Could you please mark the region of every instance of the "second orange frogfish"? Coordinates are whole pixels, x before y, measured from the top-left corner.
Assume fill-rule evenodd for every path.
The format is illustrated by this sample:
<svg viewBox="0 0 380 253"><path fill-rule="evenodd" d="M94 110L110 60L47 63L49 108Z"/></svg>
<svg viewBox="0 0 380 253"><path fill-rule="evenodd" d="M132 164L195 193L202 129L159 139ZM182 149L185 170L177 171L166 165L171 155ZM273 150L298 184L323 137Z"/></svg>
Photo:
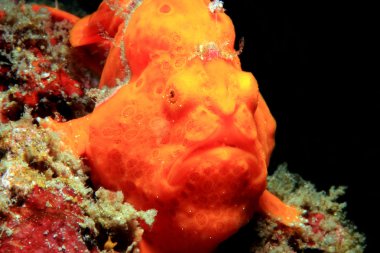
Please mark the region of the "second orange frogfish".
<svg viewBox="0 0 380 253"><path fill-rule="evenodd" d="M70 40L73 46L109 45L109 51L101 78L101 86L114 86L121 82L125 82L115 93L96 107L92 114L64 123L58 123L47 119L41 123L61 133L62 140L90 162L92 180L96 185L123 192L127 200L138 209L158 209L156 220L152 227L145 230L140 248L142 253L204 253L211 252L223 241L236 232L251 219L255 212L263 212L287 225L297 225L300 221L300 212L294 208L286 205L266 190L267 167L274 144L275 122L264 100L259 92L257 82L252 74L241 70L238 54L234 48L235 33L232 22L225 13L222 1L196 0L189 1L169 0L109 0L103 2L95 13L80 20L73 28Z"/></svg>

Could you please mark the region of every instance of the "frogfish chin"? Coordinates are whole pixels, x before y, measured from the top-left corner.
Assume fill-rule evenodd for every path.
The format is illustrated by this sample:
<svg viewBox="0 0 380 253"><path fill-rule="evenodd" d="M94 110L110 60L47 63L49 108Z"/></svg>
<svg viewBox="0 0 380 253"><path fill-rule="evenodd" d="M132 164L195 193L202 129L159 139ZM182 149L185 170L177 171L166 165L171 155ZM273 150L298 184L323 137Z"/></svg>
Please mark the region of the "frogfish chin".
<svg viewBox="0 0 380 253"><path fill-rule="evenodd" d="M168 212L161 231L155 231L162 235L159 237L152 235L152 240L154 245L162 244L169 245L174 241L184 241L180 248L175 244L168 252L205 252L210 252L222 241L226 239L234 233L242 226L248 222L258 205L258 200L265 188L266 170L258 164L258 159L252 154L233 147L225 147L221 146L199 150L191 154L172 169L168 176L168 183L172 186L178 188L178 202L173 210L177 211L174 213ZM155 238L159 238L158 242L154 242Z"/></svg>

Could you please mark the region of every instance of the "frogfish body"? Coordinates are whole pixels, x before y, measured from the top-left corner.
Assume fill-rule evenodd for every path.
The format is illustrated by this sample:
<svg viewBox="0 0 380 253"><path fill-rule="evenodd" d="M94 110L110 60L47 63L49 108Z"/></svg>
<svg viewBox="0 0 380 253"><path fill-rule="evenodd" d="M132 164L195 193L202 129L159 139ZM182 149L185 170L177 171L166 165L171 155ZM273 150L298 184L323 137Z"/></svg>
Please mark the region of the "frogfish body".
<svg viewBox="0 0 380 253"><path fill-rule="evenodd" d="M286 205L266 190L267 167L274 144L275 122L264 100L259 92L257 82L252 74L241 70L238 54L233 48L235 36L232 22L224 12L220 1L197 0L189 1L168 0L120 1L103 1L97 12L80 20L73 28L70 39L73 46L93 46L108 43L109 51L101 78L101 86L114 86L121 81L130 79L110 97L96 107L90 115L64 123L58 123L48 119L42 124L62 134L62 140L80 155L87 158L91 167L91 178L96 185L124 192L127 201L139 209L156 208L158 212L155 223L145 231L140 249L142 253L200 252L212 252L218 244L229 237L250 220L256 211L263 212L287 225L299 223L299 211Z"/></svg>

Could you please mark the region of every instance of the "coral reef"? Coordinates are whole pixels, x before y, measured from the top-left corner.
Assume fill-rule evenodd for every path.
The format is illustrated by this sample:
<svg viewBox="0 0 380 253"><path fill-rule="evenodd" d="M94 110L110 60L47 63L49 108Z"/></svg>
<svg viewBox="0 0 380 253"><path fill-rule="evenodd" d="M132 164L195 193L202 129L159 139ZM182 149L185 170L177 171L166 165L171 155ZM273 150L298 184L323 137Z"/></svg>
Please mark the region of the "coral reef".
<svg viewBox="0 0 380 253"><path fill-rule="evenodd" d="M303 226L297 229L287 228L275 221L264 217L258 219L255 229L258 239L251 251L259 253L264 252L307 252L304 250L319 250L318 252L360 253L364 251L364 247L365 237L356 231L356 227L345 219L345 203L339 203L339 197L345 193L345 187L332 187L327 193L323 191L318 192L313 184L304 180L298 175L289 173L285 165L281 165L273 175L268 177L268 188L287 203L298 207L304 210L304 217L307 221Z"/></svg>
<svg viewBox="0 0 380 253"><path fill-rule="evenodd" d="M109 234L117 244L115 250L132 250L140 239L143 231L139 225L139 219L150 226L156 213L154 210L142 211L137 211L130 205L124 202L122 192L110 192L102 188L95 191L88 186L87 169L81 160L68 151L63 150L59 140L55 134L31 124L32 118L25 115L20 121L2 124L0 131L0 148L1 152L0 171L1 180L0 189L0 252L32 252L38 249L50 249L50 252L61 252L63 248L68 252L96 252L103 249Z"/></svg>
<svg viewBox="0 0 380 253"><path fill-rule="evenodd" d="M2 93L0 99L2 103L0 110L1 121L16 120L20 118L26 107L32 108L32 115L42 117L51 116L59 120L70 119L84 115L93 110L94 102L90 99L84 99L83 95L86 90L97 85L96 75L92 72L79 59L87 58L82 50L75 50L70 47L68 41L68 32L71 28L73 20L61 20L54 17L44 8L35 8L29 5L0 2L0 6L2 14L0 18L0 89Z"/></svg>
<svg viewBox="0 0 380 253"><path fill-rule="evenodd" d="M81 239L81 234L78 228L78 224L83 222L82 218L83 214L79 206L72 202L63 200L67 196L72 195L68 193L66 188L62 189L63 194L57 190L46 190L35 186L28 196L23 202L22 206L19 204L9 208L10 215L6 216L2 223L3 227L6 231L1 237L0 252L33 252L37 249L50 249L52 253L61 251L68 252L88 252L85 242ZM98 252L95 248L91 252Z"/></svg>

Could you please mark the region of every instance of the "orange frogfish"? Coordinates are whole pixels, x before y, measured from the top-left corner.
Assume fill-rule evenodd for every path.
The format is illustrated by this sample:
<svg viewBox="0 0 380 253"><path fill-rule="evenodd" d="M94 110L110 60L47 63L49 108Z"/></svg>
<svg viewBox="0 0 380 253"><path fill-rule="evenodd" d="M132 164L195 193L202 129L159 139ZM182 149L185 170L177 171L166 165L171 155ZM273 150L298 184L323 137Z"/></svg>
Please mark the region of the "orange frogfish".
<svg viewBox="0 0 380 253"><path fill-rule="evenodd" d="M234 48L235 33L231 20L224 12L222 1L196 0L189 1L169 0L109 0L103 2L95 13L78 21L71 32L70 39L73 46L85 46L108 45L109 50L101 77L100 86L113 86L125 82L113 95L98 105L90 115L63 123L58 123L48 119L41 121L43 125L61 133L62 140L78 154L86 158L91 166L91 178L95 185L123 191L127 200L138 209L155 209L159 212L152 227L146 229L140 247L142 253L212 252L220 243L236 232L251 219L255 212L262 212L287 225L294 225L300 222L300 212L294 208L285 204L266 190L267 167L274 144L275 122L264 100L259 92L257 82L251 73L242 71L237 52Z"/></svg>

